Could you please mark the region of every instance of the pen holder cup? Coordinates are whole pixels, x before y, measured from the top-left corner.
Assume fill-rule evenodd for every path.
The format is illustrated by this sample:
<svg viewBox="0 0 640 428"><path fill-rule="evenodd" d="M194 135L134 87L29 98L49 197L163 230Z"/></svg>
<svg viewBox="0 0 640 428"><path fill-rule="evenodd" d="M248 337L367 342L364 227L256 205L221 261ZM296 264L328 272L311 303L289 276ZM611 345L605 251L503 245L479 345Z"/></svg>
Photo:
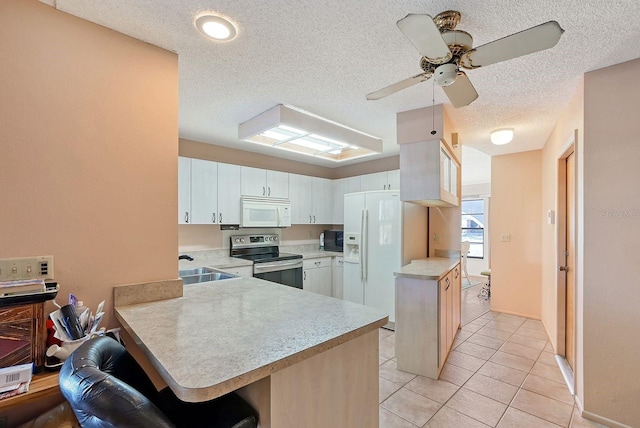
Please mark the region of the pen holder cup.
<svg viewBox="0 0 640 428"><path fill-rule="evenodd" d="M61 346L54 344L49 347L46 352L46 357L53 357L57 358L62 361L66 360L73 351L79 347L83 343L91 337L90 335L86 335L79 339L71 341L63 341Z"/></svg>

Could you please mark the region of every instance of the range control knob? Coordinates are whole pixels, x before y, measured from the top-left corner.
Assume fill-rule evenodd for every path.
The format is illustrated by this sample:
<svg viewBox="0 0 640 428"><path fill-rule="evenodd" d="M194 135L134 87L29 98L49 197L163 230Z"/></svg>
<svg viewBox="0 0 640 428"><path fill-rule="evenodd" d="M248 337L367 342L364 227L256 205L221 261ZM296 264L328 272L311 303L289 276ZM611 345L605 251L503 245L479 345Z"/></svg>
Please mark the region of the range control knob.
<svg viewBox="0 0 640 428"><path fill-rule="evenodd" d="M276 237L275 235L273 238L274 241L277 241L278 239L277 235Z"/></svg>

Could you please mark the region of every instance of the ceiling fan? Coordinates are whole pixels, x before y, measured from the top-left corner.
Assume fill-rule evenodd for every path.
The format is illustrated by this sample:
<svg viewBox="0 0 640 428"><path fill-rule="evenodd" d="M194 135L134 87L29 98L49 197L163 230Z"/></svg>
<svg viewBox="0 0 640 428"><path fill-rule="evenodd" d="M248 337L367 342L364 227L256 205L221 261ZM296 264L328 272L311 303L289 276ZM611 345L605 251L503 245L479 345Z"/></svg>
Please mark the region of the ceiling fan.
<svg viewBox="0 0 640 428"><path fill-rule="evenodd" d="M426 14L410 14L396 23L399 28L422 55L420 66L423 72L374 92L367 95L367 100L377 100L424 81L433 77L435 85L441 86L455 108L466 106L478 98L478 94L462 68L469 69L478 68L550 48L556 45L564 31L556 21L550 21L480 46L476 48L472 47L473 39L469 33L455 29L462 15L457 11L449 10L439 14L434 18Z"/></svg>

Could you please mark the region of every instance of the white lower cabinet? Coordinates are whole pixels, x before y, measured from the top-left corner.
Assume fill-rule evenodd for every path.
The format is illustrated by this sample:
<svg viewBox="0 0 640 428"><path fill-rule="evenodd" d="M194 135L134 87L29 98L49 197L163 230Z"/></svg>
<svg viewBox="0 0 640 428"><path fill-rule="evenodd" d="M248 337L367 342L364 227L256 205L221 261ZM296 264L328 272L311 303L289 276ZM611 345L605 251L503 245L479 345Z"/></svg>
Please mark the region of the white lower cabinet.
<svg viewBox="0 0 640 428"><path fill-rule="evenodd" d="M343 257L333 257L332 280L332 296L339 299L343 299L343 267L344 261Z"/></svg>
<svg viewBox="0 0 640 428"><path fill-rule="evenodd" d="M307 259L303 260L303 289L328 296L332 296L332 266L331 257L322 257L324 258Z"/></svg>

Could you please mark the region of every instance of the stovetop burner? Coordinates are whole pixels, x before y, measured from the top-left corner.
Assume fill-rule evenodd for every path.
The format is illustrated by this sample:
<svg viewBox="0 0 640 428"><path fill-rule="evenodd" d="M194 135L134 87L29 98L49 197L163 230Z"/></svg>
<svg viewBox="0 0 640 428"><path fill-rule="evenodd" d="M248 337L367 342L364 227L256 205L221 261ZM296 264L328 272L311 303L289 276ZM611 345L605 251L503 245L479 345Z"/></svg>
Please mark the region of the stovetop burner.
<svg viewBox="0 0 640 428"><path fill-rule="evenodd" d="M280 253L278 245L278 236L274 234L266 234L262 235L236 235L230 237L231 245L230 256L251 260L255 263L262 263L287 260L301 259L303 255L286 253Z"/></svg>

